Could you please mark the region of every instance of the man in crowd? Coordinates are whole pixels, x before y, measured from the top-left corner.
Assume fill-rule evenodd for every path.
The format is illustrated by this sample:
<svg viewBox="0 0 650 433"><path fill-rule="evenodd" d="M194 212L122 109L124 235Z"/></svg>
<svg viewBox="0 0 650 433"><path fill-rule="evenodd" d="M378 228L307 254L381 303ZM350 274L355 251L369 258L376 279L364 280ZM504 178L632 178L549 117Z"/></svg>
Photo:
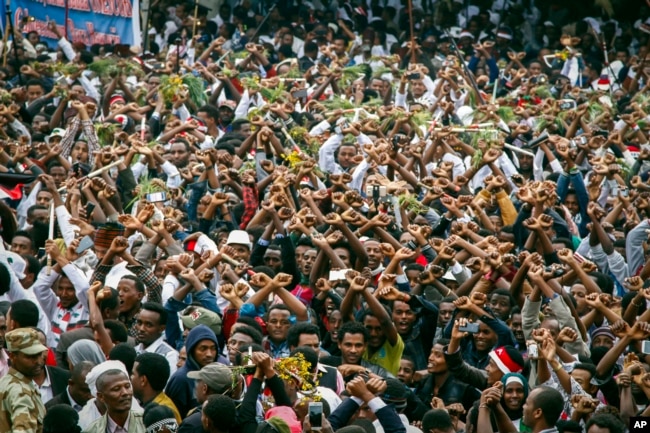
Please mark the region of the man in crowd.
<svg viewBox="0 0 650 433"><path fill-rule="evenodd" d="M650 336L648 233L650 229L650 75L647 68L650 2L600 2L579 7L558 2L412 2L281 2L231 2L193 17L188 3L171 0L152 8L145 49L89 43L37 11L15 33L0 80L0 302L0 319L6 317L6 350L0 351L1 431L41 431L44 401L62 402L80 411L80 426L112 433L168 424L139 414L155 402L173 411L173 422L193 431L245 433L255 430L296 431L317 419L305 419L311 401L323 403L322 428L355 430L355 418L376 417L375 430L402 433L421 427L427 432L552 431L559 417L581 423L587 433L616 429L632 415L648 416L649 364L640 347ZM54 37L58 51L36 43L35 32ZM53 363L72 371L71 380L55 378ZM126 363L128 374L105 370L118 358ZM215 409L232 411L222 424L213 418ZM236 408L210 395L225 392ZM127 12L116 18L117 27L133 17ZM46 344L32 342L33 332ZM352 396L339 402L344 389Z"/></svg>

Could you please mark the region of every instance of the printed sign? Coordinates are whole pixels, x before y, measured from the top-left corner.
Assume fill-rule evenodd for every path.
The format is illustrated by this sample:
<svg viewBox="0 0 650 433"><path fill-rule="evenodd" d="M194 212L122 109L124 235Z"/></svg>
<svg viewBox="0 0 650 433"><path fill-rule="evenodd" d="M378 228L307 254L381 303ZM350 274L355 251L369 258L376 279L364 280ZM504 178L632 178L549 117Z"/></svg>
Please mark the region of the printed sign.
<svg viewBox="0 0 650 433"><path fill-rule="evenodd" d="M23 26L24 33L32 31L38 32L44 42L54 46L57 36L47 28L48 21L55 21L61 35L66 35L66 20L67 22L67 38L73 43L79 42L89 47L95 44L124 44L138 47L141 43L139 8L141 0L11 0L11 7L13 23L16 29L23 18L29 16L34 18Z"/></svg>

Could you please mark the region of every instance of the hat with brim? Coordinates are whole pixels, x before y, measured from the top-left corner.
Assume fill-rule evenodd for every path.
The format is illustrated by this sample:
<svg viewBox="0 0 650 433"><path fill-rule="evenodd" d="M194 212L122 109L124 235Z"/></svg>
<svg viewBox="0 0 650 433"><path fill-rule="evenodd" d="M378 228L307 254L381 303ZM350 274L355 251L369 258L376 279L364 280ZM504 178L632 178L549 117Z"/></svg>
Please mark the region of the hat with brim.
<svg viewBox="0 0 650 433"><path fill-rule="evenodd" d="M204 325L208 327L217 335L221 334L222 326L222 319L218 314L203 307L197 307L192 311L185 315L180 315L183 325L188 329L192 329L199 325Z"/></svg>
<svg viewBox="0 0 650 433"><path fill-rule="evenodd" d="M229 367L223 364L214 362L205 366L200 371L192 371L187 373L187 377L191 379L200 380L209 386L209 388L218 393L224 392L232 388L233 380L233 372Z"/></svg>
<svg viewBox="0 0 650 433"><path fill-rule="evenodd" d="M38 332L36 330L29 328L18 328L7 333L5 337L8 352L21 352L27 355L36 355L44 352L48 350L47 347L40 343Z"/></svg>

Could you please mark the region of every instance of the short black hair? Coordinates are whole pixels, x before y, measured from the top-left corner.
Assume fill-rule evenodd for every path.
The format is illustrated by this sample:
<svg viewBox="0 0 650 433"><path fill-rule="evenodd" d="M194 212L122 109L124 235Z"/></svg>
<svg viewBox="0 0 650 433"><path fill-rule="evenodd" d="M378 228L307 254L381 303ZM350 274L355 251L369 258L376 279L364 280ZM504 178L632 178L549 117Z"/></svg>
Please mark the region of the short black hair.
<svg viewBox="0 0 650 433"><path fill-rule="evenodd" d="M232 130L233 132L240 131L243 124L250 124L250 120L246 118L237 118L231 122Z"/></svg>
<svg viewBox="0 0 650 433"><path fill-rule="evenodd" d="M112 340L118 342L123 343L127 342L128 338L128 331L124 323L118 320L112 319L104 319L104 325L107 330L110 330L111 334Z"/></svg>
<svg viewBox="0 0 650 433"><path fill-rule="evenodd" d="M261 326L254 318L245 316L239 316L236 321L236 323L242 323L256 330L257 331L262 335L264 334L263 330Z"/></svg>
<svg viewBox="0 0 650 433"><path fill-rule="evenodd" d="M625 429L625 425L620 419L613 415L609 413L597 413L590 418L585 427L585 431L588 431L591 426L595 425L602 428L607 428L610 433L624 433Z"/></svg>
<svg viewBox="0 0 650 433"><path fill-rule="evenodd" d="M104 297L99 303L100 312L106 309L112 310L118 306L119 300L119 293L115 288L110 288L111 293L111 297Z"/></svg>
<svg viewBox="0 0 650 433"><path fill-rule="evenodd" d="M427 412L423 415L422 422L422 431L426 433L430 432L434 428L439 430L452 432L455 431L451 418L449 414L446 410L440 409L432 409Z"/></svg>
<svg viewBox="0 0 650 433"><path fill-rule="evenodd" d="M23 230L17 230L13 235L12 240L16 237L24 237L30 240L32 250L35 250L35 243L31 233L28 232Z"/></svg>
<svg viewBox="0 0 650 433"><path fill-rule="evenodd" d="M558 420L563 410L563 405L557 403L563 400L561 393L555 389L547 386L541 386L537 388L539 392L533 396L532 403L534 409L542 409L543 416L545 423L549 426L553 426Z"/></svg>
<svg viewBox="0 0 650 433"><path fill-rule="evenodd" d="M208 117L211 117L216 123L219 119L219 112L218 108L213 105L209 104L208 104L201 106L197 111L197 113L202 112L206 113Z"/></svg>
<svg viewBox="0 0 650 433"><path fill-rule="evenodd" d="M298 346L301 334L318 335L319 341L321 340L319 327L310 323L298 323L290 328L287 335L287 342L290 348L294 348Z"/></svg>
<svg viewBox="0 0 650 433"><path fill-rule="evenodd" d="M154 302L145 302L142 306L142 310L145 310L157 313L159 314L159 325L166 325L168 317L168 313L160 303Z"/></svg>
<svg viewBox="0 0 650 433"><path fill-rule="evenodd" d="M130 280L135 282L135 287L139 292L144 294L145 292L145 286L143 282L139 279L133 275L125 275L121 277L121 280L125 279Z"/></svg>
<svg viewBox="0 0 650 433"><path fill-rule="evenodd" d="M38 79L32 79L28 80L25 86L25 88L29 87L30 86L40 86L44 89L45 87L43 81L42 81Z"/></svg>
<svg viewBox="0 0 650 433"><path fill-rule="evenodd" d="M591 378L595 378L597 374L597 372L596 368L593 364L587 363L578 363L574 365L573 370L574 370L578 369L587 371L591 374Z"/></svg>
<svg viewBox="0 0 650 433"><path fill-rule="evenodd" d="M135 369L140 376L145 376L154 391L161 392L163 391L170 376L170 366L167 360L163 355L156 353L146 353L138 354L134 361L138 363Z"/></svg>
<svg viewBox="0 0 650 433"><path fill-rule="evenodd" d="M23 254L25 255L21 255L21 256L26 263L26 267L25 271L29 273L34 273L32 274L37 275L39 274L42 267L39 261L36 257L33 256L28 254Z"/></svg>
<svg viewBox="0 0 650 433"><path fill-rule="evenodd" d="M203 413L212 424L219 426L219 430L224 431L228 431L234 427L236 423L237 412L235 404L231 398L227 396L218 394L216 395L211 395L207 398L207 402L203 408Z"/></svg>
<svg viewBox="0 0 650 433"><path fill-rule="evenodd" d="M78 426L79 416L75 409L71 406L66 404L57 404L48 409L43 420L43 433L81 433L82 429Z"/></svg>
<svg viewBox="0 0 650 433"><path fill-rule="evenodd" d="M253 343L240 347L240 351L236 352L235 356L235 360L234 365L242 365L243 360L244 356L248 353L249 348L254 352L265 352L265 348L261 344Z"/></svg>
<svg viewBox="0 0 650 433"><path fill-rule="evenodd" d="M111 349L109 354L108 359L121 361L125 366L129 377L132 371L136 356L137 356L135 349L127 343L120 343Z"/></svg>
<svg viewBox="0 0 650 433"><path fill-rule="evenodd" d="M271 306L267 312L267 318L270 317L270 313L275 310L287 311L291 314L289 315L293 315L292 311L284 304L275 304Z"/></svg>
<svg viewBox="0 0 650 433"><path fill-rule="evenodd" d="M73 366L71 374L71 379L77 382L81 380L82 376L90 371L96 365L90 361L82 361Z"/></svg>
<svg viewBox="0 0 650 433"><path fill-rule="evenodd" d="M216 150L222 150L226 152L231 155L235 155L236 151L234 146L228 142L219 142L215 147Z"/></svg>
<svg viewBox="0 0 650 433"><path fill-rule="evenodd" d="M354 321L350 322L347 322L343 324L339 330L338 337L338 341L342 343L346 334L362 334L364 338L364 343L368 341L369 337L369 332L362 323Z"/></svg>
<svg viewBox="0 0 650 433"><path fill-rule="evenodd" d="M171 408L151 402L145 406L142 418L143 424L147 428L160 421L168 419L175 419L175 415Z"/></svg>
<svg viewBox="0 0 650 433"><path fill-rule="evenodd" d="M238 333L240 333L248 336L252 339L254 343L261 345L263 340L263 336L260 332L248 325L239 326L234 329L231 333L231 335Z"/></svg>
<svg viewBox="0 0 650 433"><path fill-rule="evenodd" d="M575 433L582 433L582 426L578 422L570 420L559 420L556 424L559 433L564 433L568 432Z"/></svg>
<svg viewBox="0 0 650 433"><path fill-rule="evenodd" d="M39 319L39 310L35 303L27 299L23 299L13 302L11 305L11 320L15 321L19 326L17 327L37 327Z"/></svg>

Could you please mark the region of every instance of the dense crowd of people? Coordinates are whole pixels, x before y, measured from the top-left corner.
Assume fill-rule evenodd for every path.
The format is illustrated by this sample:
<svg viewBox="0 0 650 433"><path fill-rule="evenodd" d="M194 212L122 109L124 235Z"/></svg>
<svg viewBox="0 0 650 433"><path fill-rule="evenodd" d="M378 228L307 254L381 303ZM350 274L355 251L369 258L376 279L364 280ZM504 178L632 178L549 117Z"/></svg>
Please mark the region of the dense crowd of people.
<svg viewBox="0 0 650 433"><path fill-rule="evenodd" d="M47 35L32 31L25 19L6 43L0 94L0 432L37 433L307 433L321 430L325 433L624 433L632 416L650 416L650 115L650 2L606 0L570 5L554 0L272 1L220 1L215 10L176 0L158 0L146 13L144 47L87 46L67 39L62 23L49 22Z"/></svg>

